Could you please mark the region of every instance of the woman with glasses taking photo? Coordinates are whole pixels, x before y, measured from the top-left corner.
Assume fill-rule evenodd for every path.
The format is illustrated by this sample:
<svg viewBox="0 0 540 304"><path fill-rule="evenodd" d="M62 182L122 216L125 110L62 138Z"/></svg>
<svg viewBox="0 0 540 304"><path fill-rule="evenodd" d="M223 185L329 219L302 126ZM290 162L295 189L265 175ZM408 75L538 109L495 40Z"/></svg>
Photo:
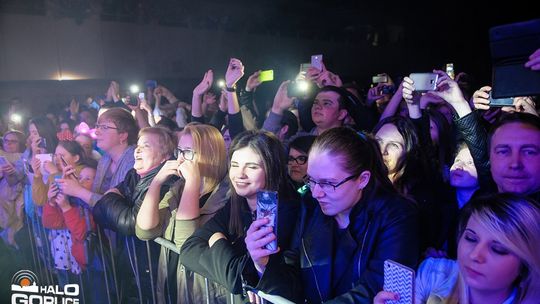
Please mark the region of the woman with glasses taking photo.
<svg viewBox="0 0 540 304"><path fill-rule="evenodd" d="M164 164L150 184L146 195L137 216L136 223L136 234L140 239L149 240L162 236L174 243L179 248L190 235L200 226L210 219L226 202L228 185L224 180L227 171L225 145L222 135L214 126L192 123L187 125L180 134L178 144L175 150L175 160L169 160ZM159 261L157 291L158 303L166 303L166 295L172 302L183 303L203 303L205 294L205 282L203 277L184 269L177 254L162 246ZM219 303L225 301L225 292L213 283L209 283L209 296ZM180 180L162 197L160 191L170 176L179 176Z"/></svg>
<svg viewBox="0 0 540 304"><path fill-rule="evenodd" d="M295 300L303 288L302 297L309 303L333 302L346 303L370 303L383 284L383 262L389 259L414 268L418 259L417 212L413 204L397 194L389 180L376 141L369 136L344 127L327 130L316 139L309 153L307 174L305 181L311 192L306 193L291 245L279 258L267 258L274 253L262 248L271 238L264 229L262 220L254 221L247 233L246 244L261 278L257 287L262 290L273 287L277 294Z"/></svg>

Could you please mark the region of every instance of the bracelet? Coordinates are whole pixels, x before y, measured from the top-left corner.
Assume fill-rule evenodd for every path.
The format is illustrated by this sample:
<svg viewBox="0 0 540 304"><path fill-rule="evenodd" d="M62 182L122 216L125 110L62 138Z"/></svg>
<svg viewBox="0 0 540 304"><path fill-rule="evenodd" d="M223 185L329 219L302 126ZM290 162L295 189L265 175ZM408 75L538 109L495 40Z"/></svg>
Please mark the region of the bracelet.
<svg viewBox="0 0 540 304"><path fill-rule="evenodd" d="M236 85L231 86L233 87L227 87L226 85L225 89L226 91L231 92L236 92Z"/></svg>

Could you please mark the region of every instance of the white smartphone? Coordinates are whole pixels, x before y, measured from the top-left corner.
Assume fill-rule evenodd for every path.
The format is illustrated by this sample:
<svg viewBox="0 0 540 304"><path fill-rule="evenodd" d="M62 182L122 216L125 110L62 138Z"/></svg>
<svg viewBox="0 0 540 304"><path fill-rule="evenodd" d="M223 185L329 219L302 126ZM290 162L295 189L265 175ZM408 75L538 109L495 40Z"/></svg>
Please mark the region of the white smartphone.
<svg viewBox="0 0 540 304"><path fill-rule="evenodd" d="M394 292L399 294L399 300L388 300L386 304L414 304L415 286L415 270L389 259L384 262L384 285L383 289L386 291Z"/></svg>
<svg viewBox="0 0 540 304"><path fill-rule="evenodd" d="M438 74L432 73L412 73L408 76L413 80L413 84L414 86L416 91L421 92L425 92L434 90L437 88Z"/></svg>
<svg viewBox="0 0 540 304"><path fill-rule="evenodd" d="M41 164L40 166L40 170L42 174L43 175L49 174L45 171L44 165L45 161L49 161L52 162L52 154L36 154L35 157L40 160Z"/></svg>
<svg viewBox="0 0 540 304"><path fill-rule="evenodd" d="M0 166L8 165L7 164L8 162L7 161L3 156L0 156Z"/></svg>
<svg viewBox="0 0 540 304"><path fill-rule="evenodd" d="M323 55L321 54L317 55L312 55L311 58L311 66L319 70L320 71L322 71L322 65Z"/></svg>
<svg viewBox="0 0 540 304"><path fill-rule="evenodd" d="M140 100L144 100L145 98L145 93L144 92L140 92L138 96L138 97Z"/></svg>

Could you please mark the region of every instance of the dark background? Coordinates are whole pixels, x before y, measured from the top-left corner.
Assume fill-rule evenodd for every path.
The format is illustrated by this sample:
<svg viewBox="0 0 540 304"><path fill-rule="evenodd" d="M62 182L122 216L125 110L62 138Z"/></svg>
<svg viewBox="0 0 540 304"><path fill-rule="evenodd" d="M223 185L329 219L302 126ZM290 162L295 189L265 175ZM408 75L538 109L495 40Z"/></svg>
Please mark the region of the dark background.
<svg viewBox="0 0 540 304"><path fill-rule="evenodd" d="M192 90L207 69L214 68L216 78L222 78L229 57L241 58L246 67L246 77L257 69L275 69L275 81L259 88L267 102L281 81L294 77L301 62L309 62L311 54L323 54L327 67L341 76L344 81L354 81L369 89L371 76L384 71L395 77L444 67L445 63L452 62L457 73L464 71L474 76L477 86L489 84L491 71L488 38L488 29L493 26L538 18L540 14L531 7L533 1L507 1L497 5L467 1L363 1L341 0L332 1L236 0L183 1L155 0L0 0L0 106L17 97L38 113L52 104L65 104L73 97L80 99L88 95L103 95L110 80L118 80L125 89L132 83L143 84L145 79L154 79L168 87L182 100L190 100Z"/></svg>

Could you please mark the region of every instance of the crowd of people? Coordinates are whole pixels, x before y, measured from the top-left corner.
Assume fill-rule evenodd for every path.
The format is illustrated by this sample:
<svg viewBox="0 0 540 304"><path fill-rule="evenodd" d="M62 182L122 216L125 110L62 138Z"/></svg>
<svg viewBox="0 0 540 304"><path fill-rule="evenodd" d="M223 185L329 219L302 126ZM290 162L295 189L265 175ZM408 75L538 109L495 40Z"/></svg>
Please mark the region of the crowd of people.
<svg viewBox="0 0 540 304"><path fill-rule="evenodd" d="M25 126L13 125L3 133L0 154L0 247L3 280L20 269L34 270L56 285L81 284L83 303L262 303L258 291L297 303L383 303L401 298L399 293L384 289L384 262L390 260L416 270L415 303L540 303L540 120L537 96L514 97L512 107L490 107L490 85L472 89L464 72L455 76L436 69L436 89L419 92L410 76L395 83L388 74L383 82L373 84L364 96L356 83L343 83L338 75L322 65L280 85L268 110L258 100L259 72L252 73L243 86L244 64L234 57L229 61L222 92L213 92L214 74L209 69L193 91L191 103L183 102L164 86L148 81L144 97L122 96L118 83L112 80L105 96L78 103L75 99L60 112L34 117ZM267 217L257 217L259 191L276 191L278 200L275 227ZM524 67L540 73L540 49L531 55ZM292 86L301 80L313 86L312 93L292 94ZM277 249L266 246L277 241Z"/></svg>

